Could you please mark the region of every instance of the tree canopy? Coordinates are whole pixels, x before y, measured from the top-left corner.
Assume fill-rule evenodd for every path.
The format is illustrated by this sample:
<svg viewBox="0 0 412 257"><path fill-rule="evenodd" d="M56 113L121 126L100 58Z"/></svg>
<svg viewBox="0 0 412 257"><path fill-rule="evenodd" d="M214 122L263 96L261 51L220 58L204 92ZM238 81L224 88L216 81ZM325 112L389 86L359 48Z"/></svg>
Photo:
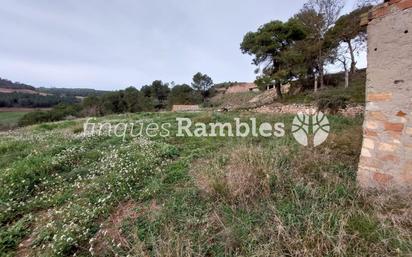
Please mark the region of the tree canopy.
<svg viewBox="0 0 412 257"><path fill-rule="evenodd" d="M365 6L357 9L348 14L341 16L337 21L334 27L329 30L326 34L325 38L325 43L328 47L333 48L338 48L339 44L343 43L347 44L348 51L350 55L351 61L351 73L355 73L356 67L355 53L357 46L357 42L352 41L359 37L360 41L365 37L366 31L366 27L361 27L361 15L369 11L372 6Z"/></svg>
<svg viewBox="0 0 412 257"><path fill-rule="evenodd" d="M248 32L244 37L243 41L240 46L242 53L254 56L253 60L253 64L260 67L263 66L261 73L258 78L259 81L270 81L275 80L278 93L281 97L280 85L294 77L294 61L291 61L296 57L293 51L290 51L296 42L305 38L306 34L301 24L293 19L287 22L277 21L273 21L263 25L255 32Z"/></svg>
<svg viewBox="0 0 412 257"><path fill-rule="evenodd" d="M259 85L275 84L279 96L281 96L280 84L298 79L305 82L301 84L307 85L307 81L312 81L316 92L319 78L321 89L324 83L324 68L329 63L333 63L340 58L343 53L337 50L342 43L347 43L352 61L352 71L357 67L354 52L356 48L354 40L365 33L364 29L360 27L360 15L368 11L369 6L360 7L351 13L340 17L340 13L344 5L343 0L309 0L298 13L286 22L278 21L272 21L263 25L255 32L248 32L244 37L240 47L243 54L253 55L253 64L258 66L256 83Z"/></svg>
<svg viewBox="0 0 412 257"><path fill-rule="evenodd" d="M196 90L203 96L203 98L204 100L207 96L208 91L213 85L214 84L212 78L207 75L208 74L203 74L199 72L193 76L193 77L191 85Z"/></svg>

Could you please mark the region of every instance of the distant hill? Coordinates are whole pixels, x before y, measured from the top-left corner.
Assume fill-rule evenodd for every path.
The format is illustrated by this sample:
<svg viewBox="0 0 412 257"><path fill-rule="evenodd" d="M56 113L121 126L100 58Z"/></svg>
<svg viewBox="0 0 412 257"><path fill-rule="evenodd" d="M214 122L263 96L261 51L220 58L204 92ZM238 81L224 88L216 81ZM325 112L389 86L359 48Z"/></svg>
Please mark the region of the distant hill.
<svg viewBox="0 0 412 257"><path fill-rule="evenodd" d="M64 96L71 97L80 97L97 96L105 94L110 91L105 91L92 89L82 88L52 88L40 87L36 88L36 87L18 82L14 82L6 79L0 78L0 93L18 93L37 94L45 96L48 95Z"/></svg>
<svg viewBox="0 0 412 257"><path fill-rule="evenodd" d="M53 107L59 104L69 104L81 102L82 99L89 96L99 96L108 93L108 91L103 91L91 89L69 88L47 88L43 87L37 88L33 86L0 78L0 108L48 108Z"/></svg>
<svg viewBox="0 0 412 257"><path fill-rule="evenodd" d="M29 90L36 90L36 88L32 86L17 82L13 82L9 80L1 78L0 79L0 88L7 89L12 89Z"/></svg>
<svg viewBox="0 0 412 257"><path fill-rule="evenodd" d="M41 87L36 90L42 93L50 94L70 97L68 96L76 97L80 97L97 96L109 93L109 91L104 91L92 89L74 88L47 88Z"/></svg>

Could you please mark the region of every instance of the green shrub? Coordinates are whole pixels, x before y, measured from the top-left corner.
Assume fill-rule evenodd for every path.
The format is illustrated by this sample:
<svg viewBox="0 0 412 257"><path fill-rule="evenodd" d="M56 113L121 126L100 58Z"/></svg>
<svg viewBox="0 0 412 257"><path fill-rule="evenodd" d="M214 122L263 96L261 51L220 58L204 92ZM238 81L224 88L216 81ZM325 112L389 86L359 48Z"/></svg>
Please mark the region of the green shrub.
<svg viewBox="0 0 412 257"><path fill-rule="evenodd" d="M36 112L28 113L21 118L19 122L19 126L26 126L40 123L57 121L64 120L66 117L71 116L77 116L78 118L80 111L81 107L78 105L67 105L61 104L49 111L40 111Z"/></svg>
<svg viewBox="0 0 412 257"><path fill-rule="evenodd" d="M348 106L347 105L349 99L347 97L343 96L325 96L319 98L316 103L318 110L325 112L327 111L333 113L331 114L336 114L339 110L340 109L344 109Z"/></svg>

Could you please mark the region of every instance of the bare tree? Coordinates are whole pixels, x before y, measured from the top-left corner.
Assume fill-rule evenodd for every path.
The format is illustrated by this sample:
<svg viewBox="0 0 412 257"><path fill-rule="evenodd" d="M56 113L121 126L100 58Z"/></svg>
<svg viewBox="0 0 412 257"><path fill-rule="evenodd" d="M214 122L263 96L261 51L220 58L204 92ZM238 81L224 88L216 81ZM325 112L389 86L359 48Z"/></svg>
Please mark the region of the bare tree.
<svg viewBox="0 0 412 257"><path fill-rule="evenodd" d="M302 13L307 12L314 12L321 18L321 22L317 22L311 25L315 31L316 40L318 41L318 50L317 67L319 75L320 84L320 88L324 88L324 68L326 60L329 54L326 49L323 48L323 44L325 37L326 32L335 24L344 6L344 0L309 0L309 2L305 4Z"/></svg>
<svg viewBox="0 0 412 257"><path fill-rule="evenodd" d="M366 6L375 5L382 3L383 3L383 0L357 0L356 5L355 3L355 8L361 8Z"/></svg>

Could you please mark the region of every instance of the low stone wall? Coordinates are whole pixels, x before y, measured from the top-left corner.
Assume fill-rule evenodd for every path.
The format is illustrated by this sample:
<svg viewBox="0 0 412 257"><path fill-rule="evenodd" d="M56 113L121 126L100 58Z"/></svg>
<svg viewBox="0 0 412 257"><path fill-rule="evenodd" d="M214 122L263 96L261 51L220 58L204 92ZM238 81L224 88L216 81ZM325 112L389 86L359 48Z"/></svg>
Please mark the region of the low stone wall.
<svg viewBox="0 0 412 257"><path fill-rule="evenodd" d="M200 109L199 105L173 105L172 110L174 112L195 112L200 111Z"/></svg>
<svg viewBox="0 0 412 257"><path fill-rule="evenodd" d="M239 83L241 84L236 84L229 87L226 91L227 94L238 93L248 92L252 91L255 92L259 91L259 90L256 84L252 83Z"/></svg>
<svg viewBox="0 0 412 257"><path fill-rule="evenodd" d="M252 110L250 110L259 113L268 113L291 114L296 114L301 112L306 113L313 112L317 110L316 106L311 105L295 104L284 105L278 104L275 104L271 105L263 106ZM340 109L337 114L342 115L348 117L354 117L359 115L363 115L365 109L363 106L359 105L351 105L344 109Z"/></svg>

